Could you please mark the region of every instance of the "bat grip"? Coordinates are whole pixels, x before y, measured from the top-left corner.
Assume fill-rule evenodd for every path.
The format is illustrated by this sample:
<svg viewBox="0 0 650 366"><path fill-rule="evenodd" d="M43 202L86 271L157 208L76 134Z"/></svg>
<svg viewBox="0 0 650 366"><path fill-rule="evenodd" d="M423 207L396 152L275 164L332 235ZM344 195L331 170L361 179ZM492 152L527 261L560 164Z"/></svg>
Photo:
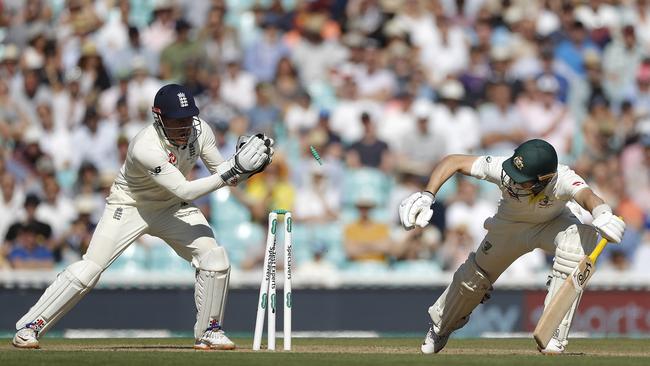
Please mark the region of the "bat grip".
<svg viewBox="0 0 650 366"><path fill-rule="evenodd" d="M607 239L603 238L602 238L589 256L590 260L594 263L595 263L598 257L607 244Z"/></svg>
<svg viewBox="0 0 650 366"><path fill-rule="evenodd" d="M604 248L607 244L607 240L605 238L601 238L601 239L597 245L589 256L590 259L594 264ZM622 220L622 216L618 216L621 220Z"/></svg>

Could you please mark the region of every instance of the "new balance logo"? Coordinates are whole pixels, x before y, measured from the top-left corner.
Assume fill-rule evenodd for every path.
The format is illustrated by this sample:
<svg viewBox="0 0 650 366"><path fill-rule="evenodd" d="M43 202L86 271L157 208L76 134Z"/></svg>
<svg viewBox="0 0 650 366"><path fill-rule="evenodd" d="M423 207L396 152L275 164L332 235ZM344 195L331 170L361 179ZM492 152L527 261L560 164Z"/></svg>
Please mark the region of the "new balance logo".
<svg viewBox="0 0 650 366"><path fill-rule="evenodd" d="M188 101L184 93L181 92L177 94L177 95L179 99L180 105L182 107L188 107L189 105Z"/></svg>

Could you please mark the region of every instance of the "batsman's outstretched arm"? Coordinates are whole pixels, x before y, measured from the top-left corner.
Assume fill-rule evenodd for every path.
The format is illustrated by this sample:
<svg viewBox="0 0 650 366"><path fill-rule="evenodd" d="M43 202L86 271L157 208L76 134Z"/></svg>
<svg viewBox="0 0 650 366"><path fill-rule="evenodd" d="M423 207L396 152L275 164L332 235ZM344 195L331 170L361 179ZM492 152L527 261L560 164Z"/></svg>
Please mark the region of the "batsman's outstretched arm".
<svg viewBox="0 0 650 366"><path fill-rule="evenodd" d="M431 207L435 201L435 195L443 184L455 173L459 172L465 175L471 175L472 167L478 156L466 155L448 155L437 164L431 175L426 191L414 193L402 201L399 207L399 214L401 222L404 228L409 230L416 226L425 227L433 215L433 211Z"/></svg>
<svg viewBox="0 0 650 366"><path fill-rule="evenodd" d="M445 157L438 163L431 174L426 190L435 196L435 195L443 184L452 176L457 172L466 175L471 175L472 166L478 157L473 155L452 154Z"/></svg>

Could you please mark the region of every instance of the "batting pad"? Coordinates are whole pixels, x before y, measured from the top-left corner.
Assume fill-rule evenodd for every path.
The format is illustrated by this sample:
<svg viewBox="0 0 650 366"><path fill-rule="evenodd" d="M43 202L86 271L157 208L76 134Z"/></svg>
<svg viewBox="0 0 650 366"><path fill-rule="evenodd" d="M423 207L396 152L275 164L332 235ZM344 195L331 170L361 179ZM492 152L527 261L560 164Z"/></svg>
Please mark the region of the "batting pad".
<svg viewBox="0 0 650 366"><path fill-rule="evenodd" d="M465 325L469 319L469 315L491 289L491 284L486 273L478 267L475 261L475 253L470 253L469 257L458 269L454 274L452 282L434 305L429 308L429 313L433 323L434 329L439 336L445 336Z"/></svg>
<svg viewBox="0 0 650 366"><path fill-rule="evenodd" d="M557 235L555 242L556 246L555 256L549 283L548 286L548 292L544 302L544 307L548 306L553 298L559 290L565 280L584 257L586 252L591 252L596 244L597 238L597 233L591 226L580 224L576 224L570 226L565 230ZM556 330L553 335L565 348L568 344L568 334L578 305L582 296L582 292L576 299Z"/></svg>
<svg viewBox="0 0 650 366"><path fill-rule="evenodd" d="M214 247L207 252L204 256L199 259L199 267L196 274L195 293L195 301L197 309L197 318L194 330L195 338L199 340L206 330L215 328L221 326L224 314L229 280L230 266L226 252L223 247Z"/></svg>
<svg viewBox="0 0 650 366"><path fill-rule="evenodd" d="M46 290L38 301L16 324L17 330L28 326L37 331L39 336L44 334L88 293L94 286L97 282L103 270L103 268L90 260L84 259L69 266L60 273L55 280Z"/></svg>

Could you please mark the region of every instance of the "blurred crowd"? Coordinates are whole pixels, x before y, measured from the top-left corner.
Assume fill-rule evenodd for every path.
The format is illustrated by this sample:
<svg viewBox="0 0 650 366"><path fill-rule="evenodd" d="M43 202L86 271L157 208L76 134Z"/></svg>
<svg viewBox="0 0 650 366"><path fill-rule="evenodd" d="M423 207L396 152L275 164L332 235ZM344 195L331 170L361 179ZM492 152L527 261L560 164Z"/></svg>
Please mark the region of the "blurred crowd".
<svg viewBox="0 0 650 366"><path fill-rule="evenodd" d="M642 271L650 253L650 2L643 0L348 0L0 0L0 238L0 269L59 268L84 254L113 180L125 158L130 139L152 121L150 109L156 90L167 82L182 83L193 91L203 118L212 126L221 155L230 156L239 135L263 132L276 138L278 149L273 164L240 187L220 190L195 202L211 221L218 242L227 248L234 267L243 270L261 267L268 212L276 207L291 210L295 221L294 244L297 272L320 275L329 271L405 271L426 273L456 269L484 236L483 220L495 212L500 192L494 187L470 178L453 178L439 193L430 227L405 231L398 226L397 205L404 196L423 188L434 165L448 153L510 155L515 146L530 138L544 138L556 147L562 163L570 165L626 220L628 229L622 244L608 250L605 266L613 271ZM127 250L113 267L140 270L177 268L173 252L154 238L144 237ZM534 251L515 264L506 275L523 276L548 268L548 256ZM325 163L320 167L308 151L313 145ZM190 179L209 174L200 164Z"/></svg>

